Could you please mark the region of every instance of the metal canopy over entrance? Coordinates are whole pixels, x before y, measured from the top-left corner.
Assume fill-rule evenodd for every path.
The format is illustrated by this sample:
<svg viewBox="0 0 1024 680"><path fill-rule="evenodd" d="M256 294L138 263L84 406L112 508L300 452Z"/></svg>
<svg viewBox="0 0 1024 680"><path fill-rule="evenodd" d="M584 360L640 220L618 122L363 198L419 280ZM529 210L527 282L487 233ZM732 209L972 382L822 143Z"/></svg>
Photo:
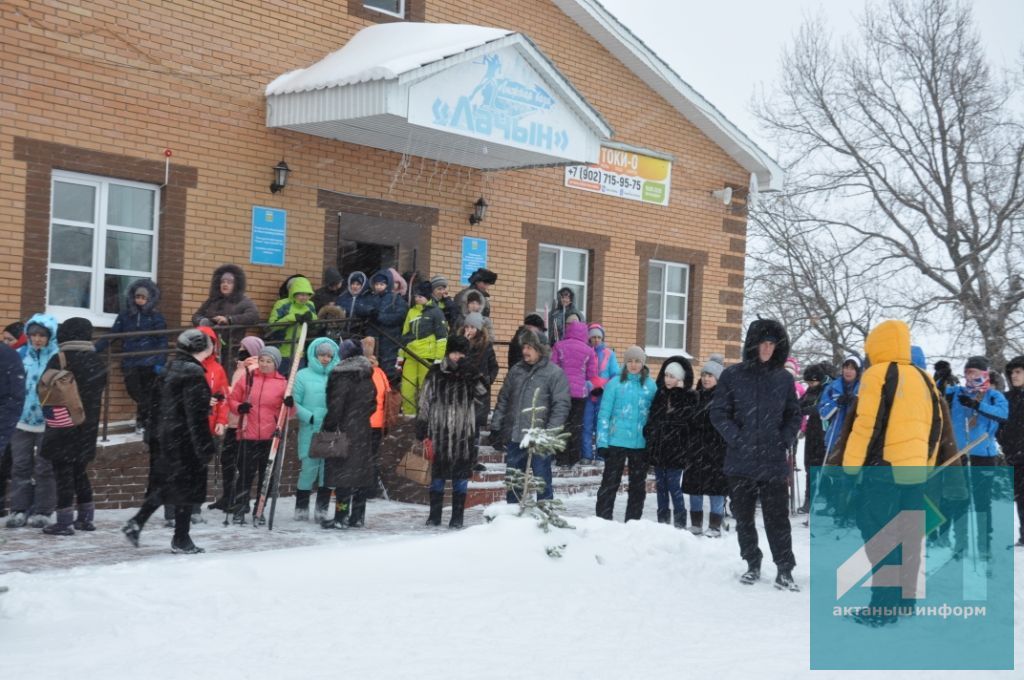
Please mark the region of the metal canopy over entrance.
<svg viewBox="0 0 1024 680"><path fill-rule="evenodd" d="M341 49L313 65L278 77L266 87L268 127L283 128L343 141L488 170L598 161L601 140L611 138L612 130L525 34L477 26L407 23L378 24L360 31Z"/></svg>

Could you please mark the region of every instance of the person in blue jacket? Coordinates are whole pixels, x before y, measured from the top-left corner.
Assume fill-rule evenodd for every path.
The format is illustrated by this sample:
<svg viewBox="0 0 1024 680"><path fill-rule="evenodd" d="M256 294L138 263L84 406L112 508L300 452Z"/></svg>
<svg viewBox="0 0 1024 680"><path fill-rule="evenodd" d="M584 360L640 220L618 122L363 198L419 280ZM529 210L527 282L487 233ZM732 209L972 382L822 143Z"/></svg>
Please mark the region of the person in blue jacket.
<svg viewBox="0 0 1024 680"><path fill-rule="evenodd" d="M849 355L843 361L840 371L840 379L830 381L825 388L818 405L819 414L822 421L828 423L825 439L826 461L839 437L850 406L857 394L859 386L862 365L860 357L856 355Z"/></svg>
<svg viewBox="0 0 1024 680"><path fill-rule="evenodd" d="M657 390L656 381L649 376L645 352L638 346L631 346L625 353L625 366L620 375L606 383L599 412L597 442L598 452L606 461L596 503L596 516L610 521L613 517L615 498L621 483L622 474L628 460L629 476L625 521L641 519L646 493L646 480L649 467L645 451L646 441L643 433L650 407Z"/></svg>
<svg viewBox="0 0 1024 680"><path fill-rule="evenodd" d="M129 395L136 404L136 430L140 432L149 419L150 394L154 388L157 376L162 371L168 348L167 336L160 334L126 337L121 342L122 353L153 351L161 352L142 356L126 356L121 363L124 383ZM133 282L127 290L124 309L118 315L111 329L111 334L144 331L161 331L167 328L165 318L156 308L160 300L160 292L156 284L150 279L140 279ZM109 338L100 338L95 345L97 353L102 354L111 342Z"/></svg>
<svg viewBox="0 0 1024 680"><path fill-rule="evenodd" d="M997 432L1009 415L1009 407L1005 396L991 386L990 367L989 361L984 356L971 356L966 362L964 374L964 384L947 388L946 395L950 402L951 420L958 449L962 450L970 444L977 442L969 453L971 494L975 513L984 526L978 528L978 549L983 558L991 553L992 525L987 519L991 514L991 497L994 472L985 468L997 465L998 449L996 439ZM965 544L957 540L957 556L961 556Z"/></svg>
<svg viewBox="0 0 1024 680"><path fill-rule="evenodd" d="M588 342L594 349L597 359L598 376L601 380L601 385L588 384L588 396L585 406L583 424L581 459L584 464L593 463L595 459L594 442L597 417L600 407L603 385L619 375L620 370L615 351L605 341L605 328L599 323L589 323Z"/></svg>
<svg viewBox="0 0 1024 680"><path fill-rule="evenodd" d="M398 342L408 310L408 305L403 296L393 291L395 281L389 269L381 269L372 275L370 281L371 289L368 294L360 296L355 304L355 315L372 323L376 328L369 328L367 334L377 339L379 365L394 385L400 380L401 370L397 365L399 346Z"/></svg>

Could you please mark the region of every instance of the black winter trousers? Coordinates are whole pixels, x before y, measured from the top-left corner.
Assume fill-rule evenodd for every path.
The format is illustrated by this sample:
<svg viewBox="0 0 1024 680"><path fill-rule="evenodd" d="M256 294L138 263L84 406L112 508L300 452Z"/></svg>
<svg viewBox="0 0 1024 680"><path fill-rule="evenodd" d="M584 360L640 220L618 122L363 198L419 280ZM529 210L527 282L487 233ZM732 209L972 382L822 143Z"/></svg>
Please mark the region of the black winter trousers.
<svg viewBox="0 0 1024 680"><path fill-rule="evenodd" d="M580 461L582 448L583 422L587 398L572 398L566 427L570 436L564 450L556 454L556 464L562 466L571 466L576 464Z"/></svg>
<svg viewBox="0 0 1024 680"><path fill-rule="evenodd" d="M1022 456L1020 462L1016 462L1013 467L1014 481L1013 488L1020 528L1020 534L1019 539L1024 543L1024 456Z"/></svg>
<svg viewBox="0 0 1024 680"><path fill-rule="evenodd" d="M6 499L8 484L10 478L12 463L12 458L9 444L0 453L0 515L6 507Z"/></svg>
<svg viewBox="0 0 1024 680"><path fill-rule="evenodd" d="M252 497L250 493L254 477L257 477L257 497L263 486L272 440L242 440L239 444L239 457L237 483L232 509L236 510L243 506L247 508Z"/></svg>
<svg viewBox="0 0 1024 680"><path fill-rule="evenodd" d="M624 468L628 460L628 494L625 520L637 520L642 517L646 493L646 480L649 467L644 449L631 449L620 447L608 447L604 452L605 463L601 485L597 494L596 515L603 519L612 520L616 495L620 486Z"/></svg>
<svg viewBox="0 0 1024 680"><path fill-rule="evenodd" d="M760 480L733 476L729 478L731 492L731 510L736 522L738 540L742 559L754 566L760 566L763 554L758 545L758 534L755 522L756 504L760 498L765 528L773 560L779 570L792 570L795 565L789 516L789 485L786 477L770 480Z"/></svg>
<svg viewBox="0 0 1024 680"><path fill-rule="evenodd" d="M136 404L136 421L140 424L147 424L149 420L149 408L152 390L156 381L157 376L151 366L124 367L124 382L129 395Z"/></svg>
<svg viewBox="0 0 1024 680"><path fill-rule="evenodd" d="M239 444L236 428L227 428L225 433L220 452L221 471L222 483L221 498L230 501L233 492L232 490L236 480L239 451Z"/></svg>
<svg viewBox="0 0 1024 680"><path fill-rule="evenodd" d="M93 502L93 490L87 472L87 462L57 460L53 464L57 493L57 509L66 509L74 506L76 499L78 505Z"/></svg>
<svg viewBox="0 0 1024 680"><path fill-rule="evenodd" d="M902 584L913 592L917 582L916 576L923 556L923 525L922 530L922 540L902 544L894 550L883 543L874 548L869 541L873 538L902 511L924 511L924 485L900 485L879 476L871 476L863 481L856 497L857 525L865 544L866 551L873 568L883 564L899 564ZM903 600L901 587L871 587L871 607L892 607L914 604L914 599Z"/></svg>

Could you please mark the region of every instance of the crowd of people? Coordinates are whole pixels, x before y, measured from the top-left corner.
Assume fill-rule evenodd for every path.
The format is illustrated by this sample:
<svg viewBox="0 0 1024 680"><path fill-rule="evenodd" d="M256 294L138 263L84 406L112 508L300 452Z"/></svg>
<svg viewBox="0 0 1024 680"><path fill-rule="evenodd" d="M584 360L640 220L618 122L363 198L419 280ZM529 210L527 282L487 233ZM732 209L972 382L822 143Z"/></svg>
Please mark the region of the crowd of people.
<svg viewBox="0 0 1024 680"><path fill-rule="evenodd" d="M507 372L490 413L492 389L498 376L489 290L498 276L485 268L473 273L466 288L449 297L447 279L385 269L374 273L326 271L319 290L301 274L287 277L267 319L266 333L241 337L237 353L227 351L224 331L259 324L259 310L247 294L243 268L228 263L214 271L208 296L169 351L158 286L147 279L132 283L112 331L136 333L93 341L92 323L78 316L62 323L45 313L6 327L0 351L0 450L4 451L0 490L9 500L6 527L33 526L58 537L96 529L87 466L95 456L99 408L109 372L100 354L112 340L121 342L122 374L152 460L144 505L121 529L135 546L150 516L163 505L175 552L201 552L188 535L207 497L207 466L219 454L224 483L211 507L240 525L248 522L283 415L297 420L299 469L294 517L330 529L361 527L380 479L378 451L388 419L398 410L415 419L415 433L433 457L428 525L440 525L445 486L452 484L451 528L462 527L469 479L477 468L481 432L489 427L491 445L504 452L507 468L524 471L530 459L542 501L553 497L553 466L604 465L594 512L611 520L623 474L628 475L625 518L634 521L643 515L649 472L654 472L658 521L712 537L720 537L727 510L734 517L746 585L760 580L762 557L754 517L759 506L781 589L796 589L789 510L806 514L820 497L843 523L856 524L867 537L883 520L884 508L853 508L860 467L962 466L983 470L1005 460L1018 469L1013 488L1024 527L1024 356L1008 362L1006 394L993 387L998 379L984 356L967 359L960 385L946 361L928 375L923 351L911 344L909 328L900 321L883 322L867 336L863 357L851 353L838 368L822 361L800 370L782 323L759 318L748 327L739 362L727 367L722 354L712 354L698 368L683 354L664 359L655 379L643 348L631 345L619 356L606 341L604 325L586 321L570 288L559 289L547 316L528 314L509 342ZM991 502L992 485L981 477L967 492L942 494L942 512L949 518L929 539L962 555L968 546L963 521L969 507L985 510ZM85 412L74 424L41 400L38 386L48 370L72 375ZM529 456L522 439L530 428L565 428L569 443L554 456ZM893 474L887 496L900 508L921 503L921 483ZM345 432L347 457L314 457L313 442L318 432ZM796 499L795 456L797 438L804 437L804 492ZM292 356L300 327L320 319L301 356ZM837 471L812 487L811 468L824 465ZM991 550L991 525L978 538L982 554ZM510 489L507 502L521 502L523 489ZM334 326L347 319L360 326Z"/></svg>

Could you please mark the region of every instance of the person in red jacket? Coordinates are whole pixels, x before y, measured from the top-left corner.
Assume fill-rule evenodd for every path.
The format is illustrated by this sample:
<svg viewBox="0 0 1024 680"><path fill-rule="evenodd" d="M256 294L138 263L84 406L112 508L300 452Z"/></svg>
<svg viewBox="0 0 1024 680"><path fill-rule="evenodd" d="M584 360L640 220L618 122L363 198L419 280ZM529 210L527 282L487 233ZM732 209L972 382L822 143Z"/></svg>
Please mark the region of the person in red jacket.
<svg viewBox="0 0 1024 680"><path fill-rule="evenodd" d="M285 397L287 381L278 371L282 358L279 350L275 347L265 347L259 352L257 372L253 373L251 383L247 380L237 382L232 389L228 401L230 410L241 417L238 435L240 443L239 469L232 501L228 511L234 514L233 521L237 524L246 524L245 516L250 510L250 493L254 475L258 472L258 489L262 488L267 463L279 413L283 404L290 408L294 405L291 396Z"/></svg>

